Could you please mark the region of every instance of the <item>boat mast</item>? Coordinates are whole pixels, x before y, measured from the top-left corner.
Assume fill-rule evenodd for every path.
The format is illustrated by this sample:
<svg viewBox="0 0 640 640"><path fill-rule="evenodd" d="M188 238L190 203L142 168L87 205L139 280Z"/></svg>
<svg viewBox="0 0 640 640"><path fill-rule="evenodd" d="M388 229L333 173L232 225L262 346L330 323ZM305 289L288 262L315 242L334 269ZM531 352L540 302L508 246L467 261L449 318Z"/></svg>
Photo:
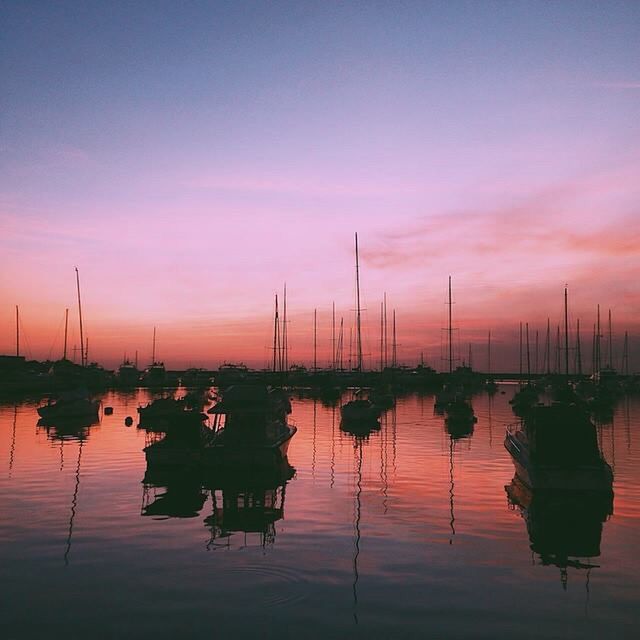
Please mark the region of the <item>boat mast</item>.
<svg viewBox="0 0 640 640"><path fill-rule="evenodd" d="M314 328L313 351L313 368L315 372L317 369L317 309L314 309Z"/></svg>
<svg viewBox="0 0 640 640"><path fill-rule="evenodd" d="M625 376L629 376L629 359L628 336L628 331L625 331L623 351L622 366L622 371Z"/></svg>
<svg viewBox="0 0 640 640"><path fill-rule="evenodd" d="M527 376L528 384L532 383L531 382L531 378L530 355L529 331L529 325L527 321L526 326L526 344L527 366Z"/></svg>
<svg viewBox="0 0 640 640"><path fill-rule="evenodd" d="M576 371L578 375L582 375L582 359L581 352L580 329L580 321L581 320L577 319L576 332Z"/></svg>
<svg viewBox="0 0 640 640"><path fill-rule="evenodd" d="M19 308L17 304L16 307L16 357L20 357L20 343L19 322Z"/></svg>
<svg viewBox="0 0 640 640"><path fill-rule="evenodd" d="M539 374L539 334L538 329L536 329L535 334L535 347L534 368L534 372L536 375Z"/></svg>
<svg viewBox="0 0 640 640"><path fill-rule="evenodd" d="M448 348L449 373L452 373L453 369L452 332L452 304L451 281L451 276L449 276L448 283Z"/></svg>
<svg viewBox="0 0 640 640"><path fill-rule="evenodd" d="M396 328L396 311L397 310L393 309L392 324L392 367L395 368L398 366L397 359L397 351Z"/></svg>
<svg viewBox="0 0 640 640"><path fill-rule="evenodd" d="M156 342L156 327L154 326L153 330L152 351L152 365L155 364L156 360L155 356Z"/></svg>
<svg viewBox="0 0 640 640"><path fill-rule="evenodd" d="M612 328L611 309L609 309L608 312L608 366L613 369L612 345Z"/></svg>
<svg viewBox="0 0 640 640"><path fill-rule="evenodd" d="M282 332L282 347L281 370L284 372L288 371L288 346L287 323L287 294L286 283L284 283L283 300L283 309Z"/></svg>
<svg viewBox="0 0 640 640"><path fill-rule="evenodd" d="M332 304L332 369L335 370L336 368L336 329L335 306L335 301Z"/></svg>
<svg viewBox="0 0 640 640"><path fill-rule="evenodd" d="M356 338L357 344L357 371L362 372L362 353L361 330L361 318L360 295L359 268L358 241L357 231L355 235L356 274L356 290L357 308L356 325L357 334Z"/></svg>
<svg viewBox="0 0 640 640"><path fill-rule="evenodd" d="M275 305L274 322L273 345L273 372L275 373L278 368L278 348L279 344L278 337L279 330L278 311L278 297L276 292L275 297Z"/></svg>
<svg viewBox="0 0 640 640"><path fill-rule="evenodd" d="M80 338L80 344L81 366L85 366L84 340L82 315L81 300L80 291L79 272L77 267L75 267L77 284L77 290L78 306L79 316Z"/></svg>
<svg viewBox="0 0 640 640"><path fill-rule="evenodd" d="M384 366L386 367L388 364L388 333L387 329L388 325L387 318L387 297L385 291L383 296L384 318Z"/></svg>
<svg viewBox="0 0 640 640"><path fill-rule="evenodd" d="M598 374L600 372L601 364L601 344L600 337L601 339L600 318L600 306L598 303L597 308L597 327L595 339L595 370Z"/></svg>
<svg viewBox="0 0 640 640"><path fill-rule="evenodd" d="M66 360L67 356L67 348L68 326L68 318L69 310L70 309L66 308L65 313L65 324L64 341L63 356L63 360Z"/></svg>
<svg viewBox="0 0 640 640"><path fill-rule="evenodd" d="M568 295L567 286L565 286L564 297L564 319L565 341L565 374L568 379L569 373L569 340L568 317Z"/></svg>
<svg viewBox="0 0 640 640"><path fill-rule="evenodd" d="M550 375L551 371L550 356L550 317L547 320L547 327L545 347L546 372L547 375Z"/></svg>
<svg viewBox="0 0 640 640"><path fill-rule="evenodd" d="M340 319L340 324L338 344L338 351L337 360L341 371L344 369L343 364L344 364L343 355L344 347L343 349L344 343L344 319L342 316Z"/></svg>
<svg viewBox="0 0 640 640"><path fill-rule="evenodd" d="M382 372L384 369L384 304L382 301L380 304L380 371Z"/></svg>
<svg viewBox="0 0 640 640"><path fill-rule="evenodd" d="M488 336L488 363L487 367L489 376L491 373L491 332L489 329Z"/></svg>
<svg viewBox="0 0 640 640"><path fill-rule="evenodd" d="M522 321L519 324L519 377L521 382L522 375L523 371L523 330Z"/></svg>

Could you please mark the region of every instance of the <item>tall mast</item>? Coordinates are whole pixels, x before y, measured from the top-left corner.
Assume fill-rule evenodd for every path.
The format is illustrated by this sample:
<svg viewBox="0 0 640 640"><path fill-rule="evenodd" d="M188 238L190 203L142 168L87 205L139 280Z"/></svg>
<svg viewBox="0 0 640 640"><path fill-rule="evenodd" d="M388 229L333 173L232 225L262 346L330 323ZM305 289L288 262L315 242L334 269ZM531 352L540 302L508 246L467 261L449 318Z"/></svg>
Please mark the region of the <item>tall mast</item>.
<svg viewBox="0 0 640 640"><path fill-rule="evenodd" d="M560 325L557 325L556 340L556 348L555 350L556 354L555 369L555 373L560 374L561 372L560 356L561 346L560 329Z"/></svg>
<svg viewBox="0 0 640 640"><path fill-rule="evenodd" d="M581 352L580 329L580 321L581 320L577 319L576 330L576 372L578 375L582 375L582 357Z"/></svg>
<svg viewBox="0 0 640 640"><path fill-rule="evenodd" d="M622 365L622 372L625 376L629 376L629 359L628 336L628 331L625 331L624 340L623 352Z"/></svg>
<svg viewBox="0 0 640 640"><path fill-rule="evenodd" d="M535 334L535 345L534 368L534 373L537 375L539 372L539 334L538 329L536 329Z"/></svg>
<svg viewBox="0 0 640 640"><path fill-rule="evenodd" d="M274 374L278 369L279 334L279 326L278 303L278 296L276 292L275 297L274 327L273 338L273 370Z"/></svg>
<svg viewBox="0 0 640 640"><path fill-rule="evenodd" d="M68 318L69 310L70 309L66 308L65 313L65 322L64 341L63 356L63 360L66 360L67 356L67 348L68 326Z"/></svg>
<svg viewBox="0 0 640 640"><path fill-rule="evenodd" d="M521 321L519 324L519 375L521 380L523 370L523 326Z"/></svg>
<svg viewBox="0 0 640 640"><path fill-rule="evenodd" d="M526 326L526 344L527 366L527 375L528 383L532 382L531 381L531 377L530 354L529 331L529 325L527 321Z"/></svg>
<svg viewBox="0 0 640 640"><path fill-rule="evenodd" d="M383 296L384 316L384 361L384 366L386 367L388 363L388 340L387 323L387 297L385 291Z"/></svg>
<svg viewBox="0 0 640 640"><path fill-rule="evenodd" d="M491 374L491 332L489 329L488 336L488 362L487 366L488 370L488 374Z"/></svg>
<svg viewBox="0 0 640 640"><path fill-rule="evenodd" d="M20 357L20 344L19 321L19 308L17 304L15 308L16 310L16 357Z"/></svg>
<svg viewBox="0 0 640 640"><path fill-rule="evenodd" d="M384 369L384 308L384 302L381 302L380 305L380 371L382 372Z"/></svg>
<svg viewBox="0 0 640 640"><path fill-rule="evenodd" d="M314 329L313 352L313 366L314 370L317 370L317 309L314 309Z"/></svg>
<svg viewBox="0 0 640 640"><path fill-rule="evenodd" d="M83 326L82 313L81 302L80 287L78 267L75 267L77 284L77 291L78 305L79 317L80 339L81 366L85 366L84 341Z"/></svg>
<svg viewBox="0 0 640 640"><path fill-rule="evenodd" d="M361 318L360 295L359 268L358 241L357 231L355 235L356 274L356 288L357 310L357 327L356 325L357 334L356 338L357 344L357 370L361 372L362 370L362 353L361 330Z"/></svg>
<svg viewBox="0 0 640 640"><path fill-rule="evenodd" d="M568 378L569 374L569 340L568 317L568 295L567 286L565 286L564 297L564 321L565 343L565 374Z"/></svg>
<svg viewBox="0 0 640 640"><path fill-rule="evenodd" d="M287 324L287 294L286 283L284 283L283 302L282 338L282 347L281 370L284 372L288 371L288 347Z"/></svg>
<svg viewBox="0 0 640 640"><path fill-rule="evenodd" d="M449 373L452 373L453 369L452 325L452 304L451 281L451 276L449 276L448 285L448 350L449 369Z"/></svg>
<svg viewBox="0 0 640 640"><path fill-rule="evenodd" d="M336 368L336 329L335 306L335 301L332 304L332 369L335 370Z"/></svg>
<svg viewBox="0 0 640 640"><path fill-rule="evenodd" d="M600 323L600 306L598 303L597 308L597 323L595 341L595 371L599 373L601 366L601 350L600 348L601 344L600 340L601 336Z"/></svg>
<svg viewBox="0 0 640 640"><path fill-rule="evenodd" d="M545 350L546 372L547 376L551 373L550 354L550 317L547 320L547 326L546 337Z"/></svg>
<svg viewBox="0 0 640 640"><path fill-rule="evenodd" d="M154 326L153 330L152 351L152 364L155 364L156 360L155 356L156 344L156 327Z"/></svg>
<svg viewBox="0 0 640 640"><path fill-rule="evenodd" d="M342 316L340 319L339 342L338 340L339 359L338 362L341 372L344 368L343 366L344 362L343 360L344 342L344 318Z"/></svg>
<svg viewBox="0 0 640 640"><path fill-rule="evenodd" d="M394 368L398 366L397 359L397 351L396 328L396 311L397 310L393 309L392 324L392 365Z"/></svg>
<svg viewBox="0 0 640 640"><path fill-rule="evenodd" d="M612 345L612 328L611 309L609 309L608 312L608 366L613 369Z"/></svg>

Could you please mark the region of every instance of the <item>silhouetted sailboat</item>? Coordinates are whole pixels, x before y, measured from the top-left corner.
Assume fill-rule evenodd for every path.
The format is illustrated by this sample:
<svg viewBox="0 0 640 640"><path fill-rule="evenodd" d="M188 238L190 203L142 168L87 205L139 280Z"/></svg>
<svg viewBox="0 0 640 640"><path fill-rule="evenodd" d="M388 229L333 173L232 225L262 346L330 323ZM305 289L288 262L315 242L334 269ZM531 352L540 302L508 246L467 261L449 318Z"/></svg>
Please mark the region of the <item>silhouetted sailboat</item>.
<svg viewBox="0 0 640 640"><path fill-rule="evenodd" d="M364 396L361 390L357 396L341 407L342 429L349 431L358 431L371 429L379 426L378 421L381 411L372 401ZM359 269L358 236L356 232L355 237L356 292L356 356L357 360L356 371L362 374L363 368L362 337L361 328L360 286Z"/></svg>

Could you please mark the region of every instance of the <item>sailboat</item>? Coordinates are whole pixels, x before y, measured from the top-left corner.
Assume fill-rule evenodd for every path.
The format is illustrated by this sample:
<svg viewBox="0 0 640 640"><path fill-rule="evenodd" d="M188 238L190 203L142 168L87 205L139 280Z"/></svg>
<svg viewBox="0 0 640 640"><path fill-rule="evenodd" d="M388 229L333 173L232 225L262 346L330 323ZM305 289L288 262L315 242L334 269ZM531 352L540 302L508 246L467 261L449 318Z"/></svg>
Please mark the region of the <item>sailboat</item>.
<svg viewBox="0 0 640 640"><path fill-rule="evenodd" d="M453 347L452 336L453 332L452 321L452 295L451 276L449 276L448 285L448 326L447 330L448 342L448 375L449 384L436 397L435 406L436 411L444 411L446 425L449 432L457 437L461 437L472 434L474 424L477 420L472 407L465 397L461 389L456 387L454 379L455 373L453 369Z"/></svg>
<svg viewBox="0 0 640 640"><path fill-rule="evenodd" d="M166 379L166 372L164 363L156 361L156 327L154 326L153 334L152 355L152 362L147 368L144 373L143 379L146 385L151 387L156 386L163 386Z"/></svg>
<svg viewBox="0 0 640 640"><path fill-rule="evenodd" d="M378 420L381 410L367 398L363 396L361 389L351 401L344 404L341 408L342 425L343 430L352 431L359 431L372 429L379 425ZM359 269L358 236L356 232L355 237L356 281L356 354L357 362L356 369L360 374L363 370L363 360L361 326L360 290Z"/></svg>

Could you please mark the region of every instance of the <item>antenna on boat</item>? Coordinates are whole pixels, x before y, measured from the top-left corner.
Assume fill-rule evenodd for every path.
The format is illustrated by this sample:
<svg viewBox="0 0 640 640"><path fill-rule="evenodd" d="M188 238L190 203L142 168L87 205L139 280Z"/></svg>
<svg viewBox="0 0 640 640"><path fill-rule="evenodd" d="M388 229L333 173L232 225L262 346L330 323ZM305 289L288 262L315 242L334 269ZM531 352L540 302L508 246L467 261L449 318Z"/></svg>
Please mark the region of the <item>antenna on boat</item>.
<svg viewBox="0 0 640 640"><path fill-rule="evenodd" d="M625 376L629 376L629 358L628 335L628 331L625 331L623 348L622 367L622 372Z"/></svg>
<svg viewBox="0 0 640 640"><path fill-rule="evenodd" d="M361 327L361 317L360 294L359 267L358 240L358 236L356 231L355 236L355 246L356 268L356 300L357 304L356 327L357 334L356 338L357 344L356 346L357 350L357 371L362 372L363 358L362 350Z"/></svg>
<svg viewBox="0 0 640 640"><path fill-rule="evenodd" d="M152 352L152 364L155 364L156 358L155 359L156 339L156 328L154 325L153 331Z"/></svg>
<svg viewBox="0 0 640 640"><path fill-rule="evenodd" d="M490 376L491 372L491 330L489 330L488 333L488 364L487 368L488 370L487 372Z"/></svg>
<svg viewBox="0 0 640 640"><path fill-rule="evenodd" d="M80 285L79 276L79 272L77 267L75 267L77 286L78 309L79 315L80 341L81 366L85 367L84 337L83 330L82 310L81 305Z"/></svg>

